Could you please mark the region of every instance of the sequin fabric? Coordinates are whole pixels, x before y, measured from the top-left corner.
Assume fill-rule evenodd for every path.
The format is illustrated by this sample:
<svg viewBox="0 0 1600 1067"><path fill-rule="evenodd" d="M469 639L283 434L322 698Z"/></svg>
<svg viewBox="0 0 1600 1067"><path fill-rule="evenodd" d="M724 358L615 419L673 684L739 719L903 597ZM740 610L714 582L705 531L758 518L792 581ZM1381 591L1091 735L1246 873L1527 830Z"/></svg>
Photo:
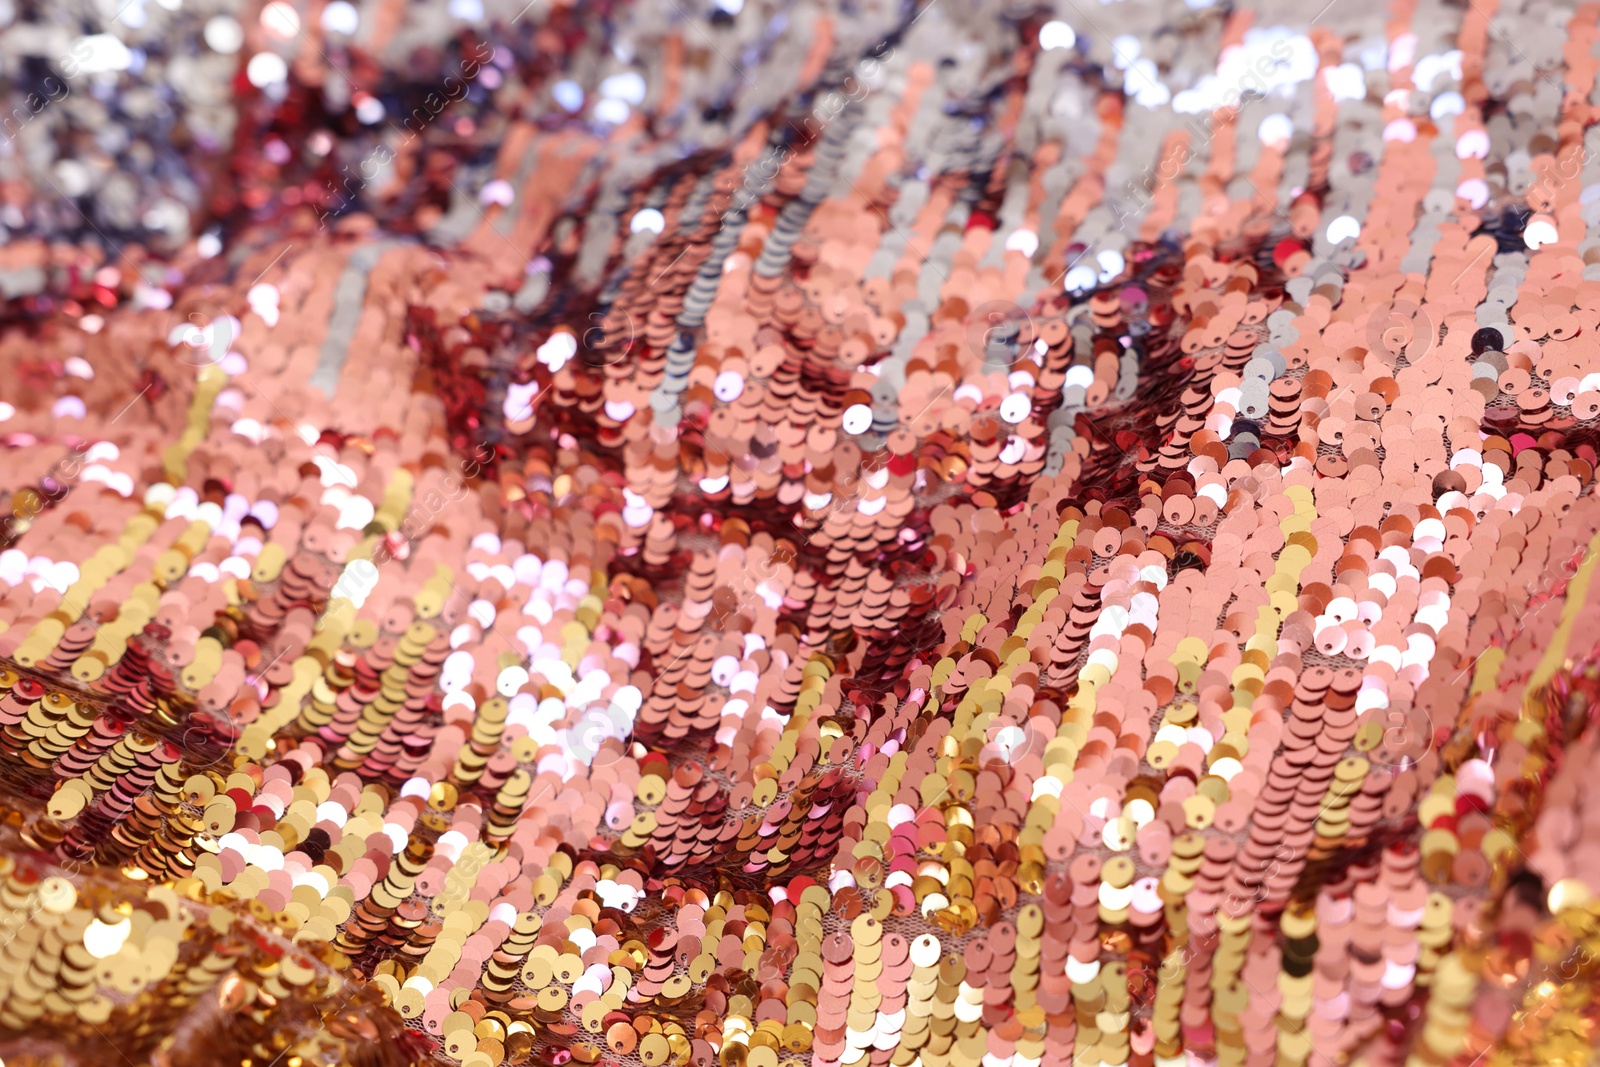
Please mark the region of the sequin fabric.
<svg viewBox="0 0 1600 1067"><path fill-rule="evenodd" d="M739 1067L1314 1067L1589 1063L1600 1022L1600 593L1592 590L1600 547L1600 232L1600 5L1290 4L714 4L272 3L237 8L136 0L121 11L0 9L8 97L0 263L0 1058L9 1064Z"/></svg>

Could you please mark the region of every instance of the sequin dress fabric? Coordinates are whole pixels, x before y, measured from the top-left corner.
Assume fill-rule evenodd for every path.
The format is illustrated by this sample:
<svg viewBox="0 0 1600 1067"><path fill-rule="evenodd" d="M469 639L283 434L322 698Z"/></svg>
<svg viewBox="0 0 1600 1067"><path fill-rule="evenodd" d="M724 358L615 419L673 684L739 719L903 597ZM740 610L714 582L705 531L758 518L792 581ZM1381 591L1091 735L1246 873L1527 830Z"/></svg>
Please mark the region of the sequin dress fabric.
<svg viewBox="0 0 1600 1067"><path fill-rule="evenodd" d="M800 1067L1452 1067L1589 1064L1600 1036L1600 500L1600 214L1600 5L1421 0L1272 3L675 0L0 4L0 515L0 1063L18 1065Z"/></svg>

